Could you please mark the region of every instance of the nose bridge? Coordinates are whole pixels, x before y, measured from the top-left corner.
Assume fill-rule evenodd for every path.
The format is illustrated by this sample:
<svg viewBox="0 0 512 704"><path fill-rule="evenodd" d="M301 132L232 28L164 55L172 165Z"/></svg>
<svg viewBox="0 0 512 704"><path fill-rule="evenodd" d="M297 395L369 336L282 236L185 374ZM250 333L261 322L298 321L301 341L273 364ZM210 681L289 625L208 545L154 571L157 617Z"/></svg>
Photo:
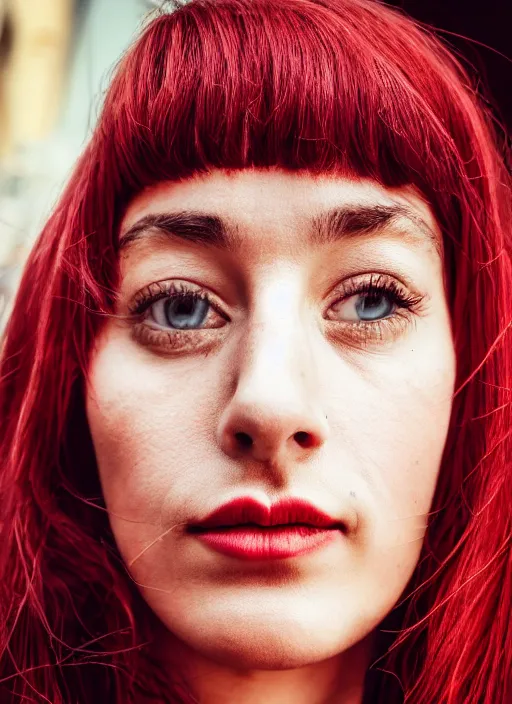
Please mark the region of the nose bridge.
<svg viewBox="0 0 512 704"><path fill-rule="evenodd" d="M240 361L240 369L237 392L240 398L244 398L253 403L267 404L269 414L272 407L278 410L280 406L297 406L304 403L313 391L314 383L311 377L315 376L315 367L310 344L307 333L308 323L304 306L303 282L299 274L287 272L275 277L275 281L264 286L257 296L247 329Z"/></svg>
<svg viewBox="0 0 512 704"><path fill-rule="evenodd" d="M317 370L308 333L311 329L304 303L303 283L298 275L282 275L267 285L258 294L236 353L234 372L235 378L235 390L222 415L219 427L219 438L222 449L233 458L247 455L259 461L296 461L324 443L328 433L327 420L320 403Z"/></svg>
<svg viewBox="0 0 512 704"><path fill-rule="evenodd" d="M244 358L242 362L245 372L239 381L242 394L245 386L255 386L262 391L267 390L270 394L274 388L292 384L292 379L301 374L301 355L305 355L308 351L302 343L304 321L301 308L301 295L297 282L288 278L268 287L260 296L260 299L255 307L253 318L248 327ZM264 388L260 387L264 383Z"/></svg>

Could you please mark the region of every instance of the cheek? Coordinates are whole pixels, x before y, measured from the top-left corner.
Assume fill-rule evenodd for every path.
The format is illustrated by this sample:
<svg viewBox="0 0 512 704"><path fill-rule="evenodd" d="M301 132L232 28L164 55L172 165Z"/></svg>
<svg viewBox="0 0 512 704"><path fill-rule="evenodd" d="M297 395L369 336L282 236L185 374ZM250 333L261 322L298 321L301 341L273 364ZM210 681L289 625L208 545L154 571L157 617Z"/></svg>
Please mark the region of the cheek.
<svg viewBox="0 0 512 704"><path fill-rule="evenodd" d="M159 519L163 507L172 492L171 506L186 500L185 494L190 495L196 481L200 485L201 476L194 471L206 442L200 437L204 430L204 414L200 409L214 407L206 401L210 393L207 384L191 383L190 375L178 373L170 375L165 369L165 361L149 360L147 354L134 354L133 347L120 337L105 337L90 366L90 386L87 398L87 415L95 450L103 493L110 512L121 514L130 520L153 522Z"/></svg>
<svg viewBox="0 0 512 704"><path fill-rule="evenodd" d="M372 503L368 513L375 516L373 539L379 544L402 545L423 536L437 482L451 414L455 374L455 365L452 347L448 344L435 350L432 346L421 352L414 350L374 365L364 376L363 387L351 415L364 420L348 432L353 437L354 459L361 472L359 479L363 482Z"/></svg>

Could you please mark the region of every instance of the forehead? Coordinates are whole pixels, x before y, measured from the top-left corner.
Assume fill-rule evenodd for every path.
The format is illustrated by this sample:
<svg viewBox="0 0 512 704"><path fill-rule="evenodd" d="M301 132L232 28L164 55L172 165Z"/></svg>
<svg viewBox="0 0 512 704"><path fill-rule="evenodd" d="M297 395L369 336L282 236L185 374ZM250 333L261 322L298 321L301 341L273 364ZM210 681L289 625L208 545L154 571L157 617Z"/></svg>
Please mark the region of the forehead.
<svg viewBox="0 0 512 704"><path fill-rule="evenodd" d="M381 205L402 204L413 210L434 230L436 224L430 209L417 190L411 187L388 189L371 180L361 180L325 174L318 176L302 172L288 172L278 169L245 169L235 171L215 170L205 175L201 174L180 182L162 182L152 186L136 196L128 206L121 225L121 234L126 231L139 219L148 214L177 210L190 210L207 212L235 222L243 229L275 228L282 222L299 225L314 215L322 213L330 208L348 205Z"/></svg>

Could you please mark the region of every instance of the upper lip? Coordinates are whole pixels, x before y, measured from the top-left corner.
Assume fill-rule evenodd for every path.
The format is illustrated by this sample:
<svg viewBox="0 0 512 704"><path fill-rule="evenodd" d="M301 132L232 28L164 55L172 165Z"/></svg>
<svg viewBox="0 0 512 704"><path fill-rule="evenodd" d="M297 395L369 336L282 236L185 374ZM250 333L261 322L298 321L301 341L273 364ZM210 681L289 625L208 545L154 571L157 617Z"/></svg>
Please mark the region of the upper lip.
<svg viewBox="0 0 512 704"><path fill-rule="evenodd" d="M345 529L343 521L336 520L304 499L284 498L268 507L249 497L239 497L219 507L202 520L189 525L190 530L199 532L207 529L249 524L256 524L262 526L271 526L297 524L323 528L332 528Z"/></svg>

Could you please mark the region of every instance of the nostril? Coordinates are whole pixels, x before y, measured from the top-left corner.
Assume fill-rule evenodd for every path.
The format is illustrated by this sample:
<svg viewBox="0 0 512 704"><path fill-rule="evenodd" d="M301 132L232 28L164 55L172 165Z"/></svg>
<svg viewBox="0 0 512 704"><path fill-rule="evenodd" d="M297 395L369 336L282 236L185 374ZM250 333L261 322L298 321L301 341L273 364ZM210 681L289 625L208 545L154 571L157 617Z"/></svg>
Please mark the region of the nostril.
<svg viewBox="0 0 512 704"><path fill-rule="evenodd" d="M253 442L252 438L246 433L242 432L238 432L234 434L237 441L240 446L245 448L249 448L252 446Z"/></svg>
<svg viewBox="0 0 512 704"><path fill-rule="evenodd" d="M296 441L300 446L304 448L308 448L312 447L314 443L313 438L311 434L304 431L299 431L295 433L294 437Z"/></svg>

